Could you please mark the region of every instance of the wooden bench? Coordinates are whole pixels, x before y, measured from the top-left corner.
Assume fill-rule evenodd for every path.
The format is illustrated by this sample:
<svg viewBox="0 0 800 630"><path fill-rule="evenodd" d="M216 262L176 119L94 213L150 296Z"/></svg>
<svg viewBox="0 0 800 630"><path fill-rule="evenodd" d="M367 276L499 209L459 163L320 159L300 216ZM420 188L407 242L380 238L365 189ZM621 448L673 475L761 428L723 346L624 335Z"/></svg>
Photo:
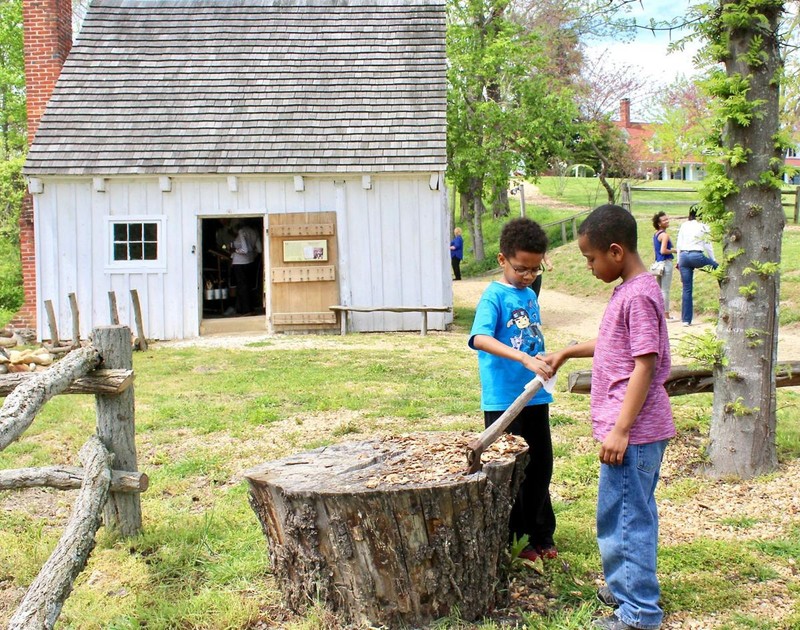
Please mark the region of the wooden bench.
<svg viewBox="0 0 800 630"><path fill-rule="evenodd" d="M421 313L421 319L420 332L421 336L427 336L427 314L430 312L449 312L453 309L448 306L375 306L371 307L339 305L329 306L329 309L339 314L341 326L341 335L347 334L347 312L394 312L398 313L417 312Z"/></svg>

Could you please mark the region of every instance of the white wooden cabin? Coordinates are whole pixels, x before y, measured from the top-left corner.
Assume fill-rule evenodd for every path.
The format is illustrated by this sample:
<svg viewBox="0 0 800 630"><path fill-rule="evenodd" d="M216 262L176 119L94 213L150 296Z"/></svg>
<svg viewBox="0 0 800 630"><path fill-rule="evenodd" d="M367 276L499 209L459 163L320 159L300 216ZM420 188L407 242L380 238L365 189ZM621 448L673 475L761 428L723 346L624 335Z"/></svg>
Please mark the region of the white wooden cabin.
<svg viewBox="0 0 800 630"><path fill-rule="evenodd" d="M133 323L129 290L139 291L147 337L159 339L191 338L213 328L209 324L222 318L227 304L207 289L221 287L212 236L220 218L248 219L263 235L263 315L235 318L227 330L303 331L339 329L331 305L385 306L452 305L449 263L449 222L444 185L446 100L443 2L430 0L94 0L43 116L24 169L34 201L38 329L40 338L49 338L43 301L52 300L62 327L71 320L68 294L78 298L82 336L109 321L108 291L116 292L121 323ZM350 331L419 330L419 316L413 313L351 313ZM451 313L430 313L429 328L443 330L452 319Z"/></svg>

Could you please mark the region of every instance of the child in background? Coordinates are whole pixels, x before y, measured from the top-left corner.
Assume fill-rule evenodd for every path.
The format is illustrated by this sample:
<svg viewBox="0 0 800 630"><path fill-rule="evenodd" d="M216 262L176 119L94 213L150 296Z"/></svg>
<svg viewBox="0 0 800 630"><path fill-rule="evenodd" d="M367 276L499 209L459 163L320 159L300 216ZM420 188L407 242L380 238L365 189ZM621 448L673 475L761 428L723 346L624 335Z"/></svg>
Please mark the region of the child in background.
<svg viewBox="0 0 800 630"><path fill-rule="evenodd" d="M486 288L478 304L469 342L470 347L478 351L478 358L485 426L490 426L512 403L536 373L548 379L552 370L540 356L545 351L538 302L531 286L541 272L541 265L547 246L547 237L539 225L528 219L520 218L509 221L502 230L498 260L504 274ZM556 558L557 552L553 539L556 523L549 492L553 463L553 456L549 422L549 405L553 397L542 388L506 430L510 433L521 436L529 446L529 462L510 516L510 535L518 539L527 534L529 543L519 556L532 561L539 557Z"/></svg>
<svg viewBox="0 0 800 630"><path fill-rule="evenodd" d="M580 226L578 245L594 276L607 283L623 280L614 290L602 319L597 339L569 347L546 356L546 360L555 371L570 357L595 357L591 388L591 409L593 436L601 443L599 457L601 462L597 509L597 537L607 586L597 593L601 601L616 608L616 613L594 621L594 627L610 630L657 629L662 624L663 612L659 605L660 590L656 573L658 529L658 517L654 494L666 445L676 432L664 383L670 372L671 363L666 321L663 315L663 299L658 283L645 266L637 252L636 222L630 213L618 206L606 205L595 209Z"/></svg>

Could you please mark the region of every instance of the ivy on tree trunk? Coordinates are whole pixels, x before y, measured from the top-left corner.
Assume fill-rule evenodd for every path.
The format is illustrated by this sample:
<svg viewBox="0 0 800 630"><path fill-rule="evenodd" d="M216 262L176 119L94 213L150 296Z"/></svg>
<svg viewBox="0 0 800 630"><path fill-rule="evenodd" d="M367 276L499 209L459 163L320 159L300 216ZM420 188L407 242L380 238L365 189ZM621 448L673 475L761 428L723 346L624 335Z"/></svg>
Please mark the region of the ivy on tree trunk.
<svg viewBox="0 0 800 630"><path fill-rule="evenodd" d="M773 0L729 0L715 4L700 29L708 41L708 49L716 60L725 63L725 71L717 70L708 82L710 93L720 101L720 147L717 163L709 167L709 175L704 184L702 217L715 224L723 239L723 263L719 269L720 307L717 334L724 352L714 368L714 398L709 451L712 475L748 478L774 470L777 466L775 368L777 353L781 242L785 220L781 202L782 149L784 145L779 133L779 86L783 67L778 30L784 3Z"/></svg>

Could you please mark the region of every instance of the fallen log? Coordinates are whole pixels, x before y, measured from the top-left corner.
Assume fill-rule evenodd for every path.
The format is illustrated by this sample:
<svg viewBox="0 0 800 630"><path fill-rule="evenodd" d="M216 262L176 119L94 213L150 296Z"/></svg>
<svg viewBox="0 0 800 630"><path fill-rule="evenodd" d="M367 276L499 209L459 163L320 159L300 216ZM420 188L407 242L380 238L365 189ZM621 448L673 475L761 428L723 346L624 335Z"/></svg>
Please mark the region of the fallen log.
<svg viewBox="0 0 800 630"><path fill-rule="evenodd" d="M88 347L75 350L47 370L39 373L34 373L32 377L9 394L0 410L0 452L22 434L30 425L41 407L51 398L67 389L73 381L95 368L100 362L100 354L94 347Z"/></svg>
<svg viewBox="0 0 800 630"><path fill-rule="evenodd" d="M72 514L56 547L28 589L22 602L9 623L8 630L37 630L53 628L65 601L72 589L75 578L82 571L95 544L95 535L101 524L101 514L108 495L111 478L111 456L96 436L92 436L80 450L79 458L85 469L83 484L74 505Z"/></svg>
<svg viewBox="0 0 800 630"><path fill-rule="evenodd" d="M133 370L117 369L96 369L77 379L59 394L102 394L113 395L120 394L133 384L134 374ZM0 396L7 396L19 386L42 373L21 373L0 375Z"/></svg>
<svg viewBox="0 0 800 630"><path fill-rule="evenodd" d="M76 466L49 466L45 467L0 470L0 490L4 490L37 487L50 487L65 490L77 489L81 487L85 473L84 469ZM149 486L149 478L145 473L113 470L112 474L110 491L115 492L145 492Z"/></svg>
<svg viewBox="0 0 800 630"><path fill-rule="evenodd" d="M665 383L665 388L669 396L673 396L713 392L713 375L711 369L701 368L693 368L682 365L673 365L670 374ZM776 369L776 387L787 387L800 385L800 362L790 361L778 362ZM569 373L568 379L568 391L572 393L587 394L591 392L591 370L582 370Z"/></svg>
<svg viewBox="0 0 800 630"><path fill-rule="evenodd" d="M330 446L265 464L244 473L250 485L250 501L268 540L272 568L287 605L300 614L317 601L348 623L358 626L419 627L458 609L463 620L475 620L485 615L505 599L508 518L527 460L527 447L520 437L504 436L484 453L483 471L464 476L466 447L474 434L428 433Z"/></svg>

